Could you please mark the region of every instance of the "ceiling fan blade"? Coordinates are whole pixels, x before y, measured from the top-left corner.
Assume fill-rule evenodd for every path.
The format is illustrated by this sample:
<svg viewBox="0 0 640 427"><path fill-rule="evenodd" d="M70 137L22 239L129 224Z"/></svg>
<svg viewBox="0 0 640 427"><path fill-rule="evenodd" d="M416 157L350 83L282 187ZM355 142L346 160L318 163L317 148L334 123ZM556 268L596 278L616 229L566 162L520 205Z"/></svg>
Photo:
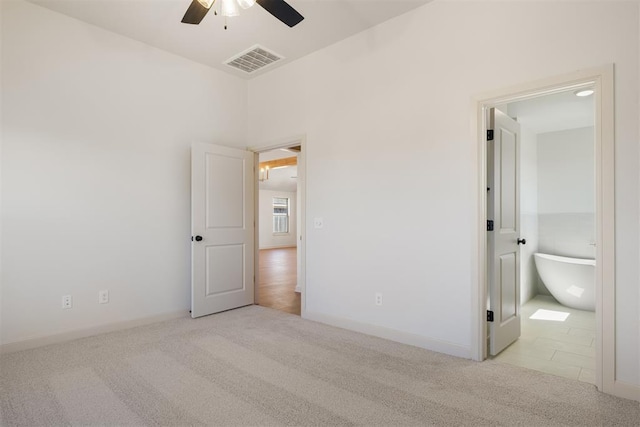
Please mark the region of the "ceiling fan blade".
<svg viewBox="0 0 640 427"><path fill-rule="evenodd" d="M193 0L182 19L181 23L194 24L199 24L210 9L207 8L200 4L197 0Z"/></svg>
<svg viewBox="0 0 640 427"><path fill-rule="evenodd" d="M257 3L275 17L290 27L292 27L296 25L305 18L291 6L283 0L256 0Z"/></svg>

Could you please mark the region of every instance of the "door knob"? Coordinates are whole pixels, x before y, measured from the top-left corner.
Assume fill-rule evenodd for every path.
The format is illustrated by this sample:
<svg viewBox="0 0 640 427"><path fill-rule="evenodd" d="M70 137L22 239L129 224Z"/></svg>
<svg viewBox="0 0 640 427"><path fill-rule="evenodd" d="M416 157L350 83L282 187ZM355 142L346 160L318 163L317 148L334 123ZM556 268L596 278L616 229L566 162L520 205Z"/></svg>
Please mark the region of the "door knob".
<svg viewBox="0 0 640 427"><path fill-rule="evenodd" d="M525 245L526 243L526 239L523 238L523 239L518 238L517 240L517 244L520 245L520 244Z"/></svg>
<svg viewBox="0 0 640 427"><path fill-rule="evenodd" d="M203 237L198 235L196 236L195 237L195 241L198 241L199 242L203 240Z"/></svg>

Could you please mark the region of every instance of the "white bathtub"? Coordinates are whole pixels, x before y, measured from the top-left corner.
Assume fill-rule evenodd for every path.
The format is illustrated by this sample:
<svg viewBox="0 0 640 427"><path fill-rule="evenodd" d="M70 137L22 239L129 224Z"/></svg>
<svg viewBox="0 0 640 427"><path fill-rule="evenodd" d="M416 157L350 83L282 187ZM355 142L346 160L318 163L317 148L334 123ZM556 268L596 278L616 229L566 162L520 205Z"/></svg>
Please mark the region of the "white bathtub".
<svg viewBox="0 0 640 427"><path fill-rule="evenodd" d="M557 301L566 306L582 310L595 311L595 260L591 259L580 259L537 253L534 254L535 263L538 273L544 284Z"/></svg>

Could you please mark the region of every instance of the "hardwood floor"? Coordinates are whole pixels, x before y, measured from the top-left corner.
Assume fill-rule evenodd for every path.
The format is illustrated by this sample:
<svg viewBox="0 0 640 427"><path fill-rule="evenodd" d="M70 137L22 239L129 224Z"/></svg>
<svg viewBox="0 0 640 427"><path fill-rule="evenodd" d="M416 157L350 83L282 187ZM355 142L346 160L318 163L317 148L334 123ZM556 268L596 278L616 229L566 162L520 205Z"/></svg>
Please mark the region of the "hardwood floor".
<svg viewBox="0 0 640 427"><path fill-rule="evenodd" d="M295 292L297 277L296 248L289 248L267 249L259 251L259 275L258 304L267 307L276 309L293 314L300 315L301 311L301 300L300 293Z"/></svg>

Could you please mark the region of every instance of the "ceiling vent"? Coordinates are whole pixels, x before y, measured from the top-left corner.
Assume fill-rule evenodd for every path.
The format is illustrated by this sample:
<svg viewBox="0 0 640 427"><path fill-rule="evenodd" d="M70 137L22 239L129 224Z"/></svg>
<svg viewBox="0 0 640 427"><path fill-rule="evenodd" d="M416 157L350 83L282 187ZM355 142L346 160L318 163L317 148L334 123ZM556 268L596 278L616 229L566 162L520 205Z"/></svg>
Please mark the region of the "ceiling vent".
<svg viewBox="0 0 640 427"><path fill-rule="evenodd" d="M225 61L225 64L238 69L247 73L252 73L284 58L283 57L258 45L255 45L249 49Z"/></svg>

